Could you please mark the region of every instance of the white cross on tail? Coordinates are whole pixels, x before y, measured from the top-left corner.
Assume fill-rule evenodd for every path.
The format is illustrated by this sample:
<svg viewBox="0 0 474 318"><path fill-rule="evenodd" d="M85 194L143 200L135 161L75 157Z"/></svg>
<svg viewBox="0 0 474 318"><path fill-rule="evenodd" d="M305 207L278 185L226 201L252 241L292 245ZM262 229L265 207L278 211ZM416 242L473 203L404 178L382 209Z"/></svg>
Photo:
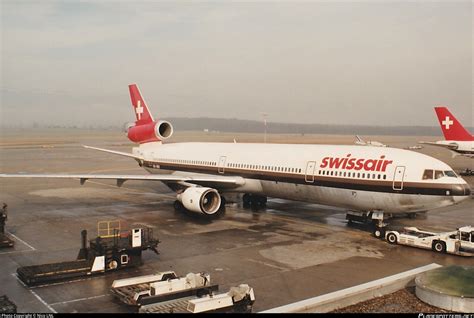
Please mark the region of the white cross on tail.
<svg viewBox="0 0 474 318"><path fill-rule="evenodd" d="M442 121L442 124L446 127L444 128L449 129L452 124L453 126L453 121L449 119L451 118L448 116L447 115L444 121Z"/></svg>
<svg viewBox="0 0 474 318"><path fill-rule="evenodd" d="M143 112L143 107L141 106L141 102L139 99L137 102L136 113L139 121L141 119L141 115Z"/></svg>

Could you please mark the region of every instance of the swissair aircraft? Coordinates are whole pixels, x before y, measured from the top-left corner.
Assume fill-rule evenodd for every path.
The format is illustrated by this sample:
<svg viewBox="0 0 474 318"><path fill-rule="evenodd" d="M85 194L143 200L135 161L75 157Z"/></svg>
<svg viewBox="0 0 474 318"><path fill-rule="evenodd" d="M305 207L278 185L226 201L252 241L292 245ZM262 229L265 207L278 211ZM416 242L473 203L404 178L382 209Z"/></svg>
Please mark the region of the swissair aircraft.
<svg viewBox="0 0 474 318"><path fill-rule="evenodd" d="M128 138L139 145L130 153L84 146L88 148L132 158L151 175L112 175L82 174L72 175L4 174L0 177L55 178L77 178L83 183L89 179L115 179L120 187L126 180L159 180L177 193L176 207L207 216L217 216L225 203L221 193L232 192L244 193L244 203L265 204L267 196L272 197L311 202L345 208L352 211L381 214L386 213L413 213L453 205L470 197L470 188L464 180L456 175L448 165L434 158L419 153L388 147L370 147L351 145L322 145L196 142L188 143L162 143L174 133L171 123L163 120L155 120L136 85L131 84L129 90L137 121L128 128Z"/></svg>
<svg viewBox="0 0 474 318"><path fill-rule="evenodd" d="M450 112L447 107L435 107L435 109L439 123L445 138L444 140L433 142L420 142L420 143L443 147L447 148L453 152L454 156L462 155L467 157L474 158L474 136L470 134L456 118Z"/></svg>

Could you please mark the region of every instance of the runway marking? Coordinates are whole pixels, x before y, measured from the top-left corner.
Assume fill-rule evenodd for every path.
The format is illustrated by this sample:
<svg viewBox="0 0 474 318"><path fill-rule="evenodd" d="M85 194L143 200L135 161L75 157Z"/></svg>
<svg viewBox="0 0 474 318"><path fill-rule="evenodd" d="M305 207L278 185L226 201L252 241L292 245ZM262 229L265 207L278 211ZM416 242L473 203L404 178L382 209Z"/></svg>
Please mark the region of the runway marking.
<svg viewBox="0 0 474 318"><path fill-rule="evenodd" d="M0 255L9 254L19 253L26 252L32 252L36 250L26 249L28 250L21 250L6 252L1 252Z"/></svg>
<svg viewBox="0 0 474 318"><path fill-rule="evenodd" d="M16 274L17 273L12 273L11 275L15 277L17 281L18 281L36 298L44 305L53 313L57 313L57 311L56 311L44 300L35 292L30 288L22 281L20 280Z"/></svg>
<svg viewBox="0 0 474 318"><path fill-rule="evenodd" d="M42 303L53 313L57 313L57 311L56 311L45 301L37 294L32 290L29 291Z"/></svg>
<svg viewBox="0 0 474 318"><path fill-rule="evenodd" d="M82 298L66 301L53 303L49 305L52 306L61 305L75 302L79 302L82 301L95 299L107 296L110 296L107 294L102 295L94 296L90 297Z"/></svg>
<svg viewBox="0 0 474 318"><path fill-rule="evenodd" d="M287 268L281 267L276 265L270 264L266 262L256 260L248 258L246 260L263 265L278 269L282 271L289 271L289 269Z"/></svg>
<svg viewBox="0 0 474 318"><path fill-rule="evenodd" d="M15 238L15 239L19 241L28 247L33 251L36 251L36 249L32 246L27 243L15 235L9 232L9 236L10 235Z"/></svg>
<svg viewBox="0 0 474 318"><path fill-rule="evenodd" d="M53 286L62 285L71 283L78 282L99 278L100 276L91 277L89 276L90 277L76 279L74 280L67 280L54 283L50 283L41 285L37 285L29 288L33 289L46 287Z"/></svg>

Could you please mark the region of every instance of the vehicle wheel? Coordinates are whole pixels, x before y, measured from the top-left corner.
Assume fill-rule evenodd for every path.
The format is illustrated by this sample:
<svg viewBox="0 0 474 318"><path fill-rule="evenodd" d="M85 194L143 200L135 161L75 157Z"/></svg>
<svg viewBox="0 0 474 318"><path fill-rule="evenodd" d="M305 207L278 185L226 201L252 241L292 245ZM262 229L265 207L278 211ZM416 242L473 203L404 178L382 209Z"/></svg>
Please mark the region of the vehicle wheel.
<svg viewBox="0 0 474 318"><path fill-rule="evenodd" d="M446 250L446 244L444 242L440 241L435 241L437 242L434 242L432 247L434 251L438 252L439 253L444 253Z"/></svg>
<svg viewBox="0 0 474 318"><path fill-rule="evenodd" d="M393 233L389 233L387 236L387 241L391 244L397 244L397 236Z"/></svg>
<svg viewBox="0 0 474 318"><path fill-rule="evenodd" d="M109 269L111 269L112 270L117 269L118 265L117 261L113 260L108 264Z"/></svg>
<svg viewBox="0 0 474 318"><path fill-rule="evenodd" d="M379 227L376 227L374 230L373 234L375 237L380 239L384 237L384 233L385 233L384 229Z"/></svg>

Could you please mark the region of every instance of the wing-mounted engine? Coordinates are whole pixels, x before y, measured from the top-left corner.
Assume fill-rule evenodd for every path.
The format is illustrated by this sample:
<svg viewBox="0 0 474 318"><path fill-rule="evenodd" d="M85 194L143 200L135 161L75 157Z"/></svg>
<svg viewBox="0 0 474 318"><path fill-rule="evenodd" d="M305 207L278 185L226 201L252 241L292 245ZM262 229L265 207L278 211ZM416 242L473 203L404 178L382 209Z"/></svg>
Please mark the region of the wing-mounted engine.
<svg viewBox="0 0 474 318"><path fill-rule="evenodd" d="M171 137L173 133L173 126L167 121L161 120L157 122L151 122L147 124L141 125L136 125L129 128L127 133L128 137L132 142L139 143L145 143L149 142L162 141L167 139Z"/></svg>
<svg viewBox="0 0 474 318"><path fill-rule="evenodd" d="M219 211L221 204L221 197L217 190L211 188L201 187L188 187L185 191L178 195L178 199L183 205L187 210L197 213L205 214L209 216L215 214Z"/></svg>

